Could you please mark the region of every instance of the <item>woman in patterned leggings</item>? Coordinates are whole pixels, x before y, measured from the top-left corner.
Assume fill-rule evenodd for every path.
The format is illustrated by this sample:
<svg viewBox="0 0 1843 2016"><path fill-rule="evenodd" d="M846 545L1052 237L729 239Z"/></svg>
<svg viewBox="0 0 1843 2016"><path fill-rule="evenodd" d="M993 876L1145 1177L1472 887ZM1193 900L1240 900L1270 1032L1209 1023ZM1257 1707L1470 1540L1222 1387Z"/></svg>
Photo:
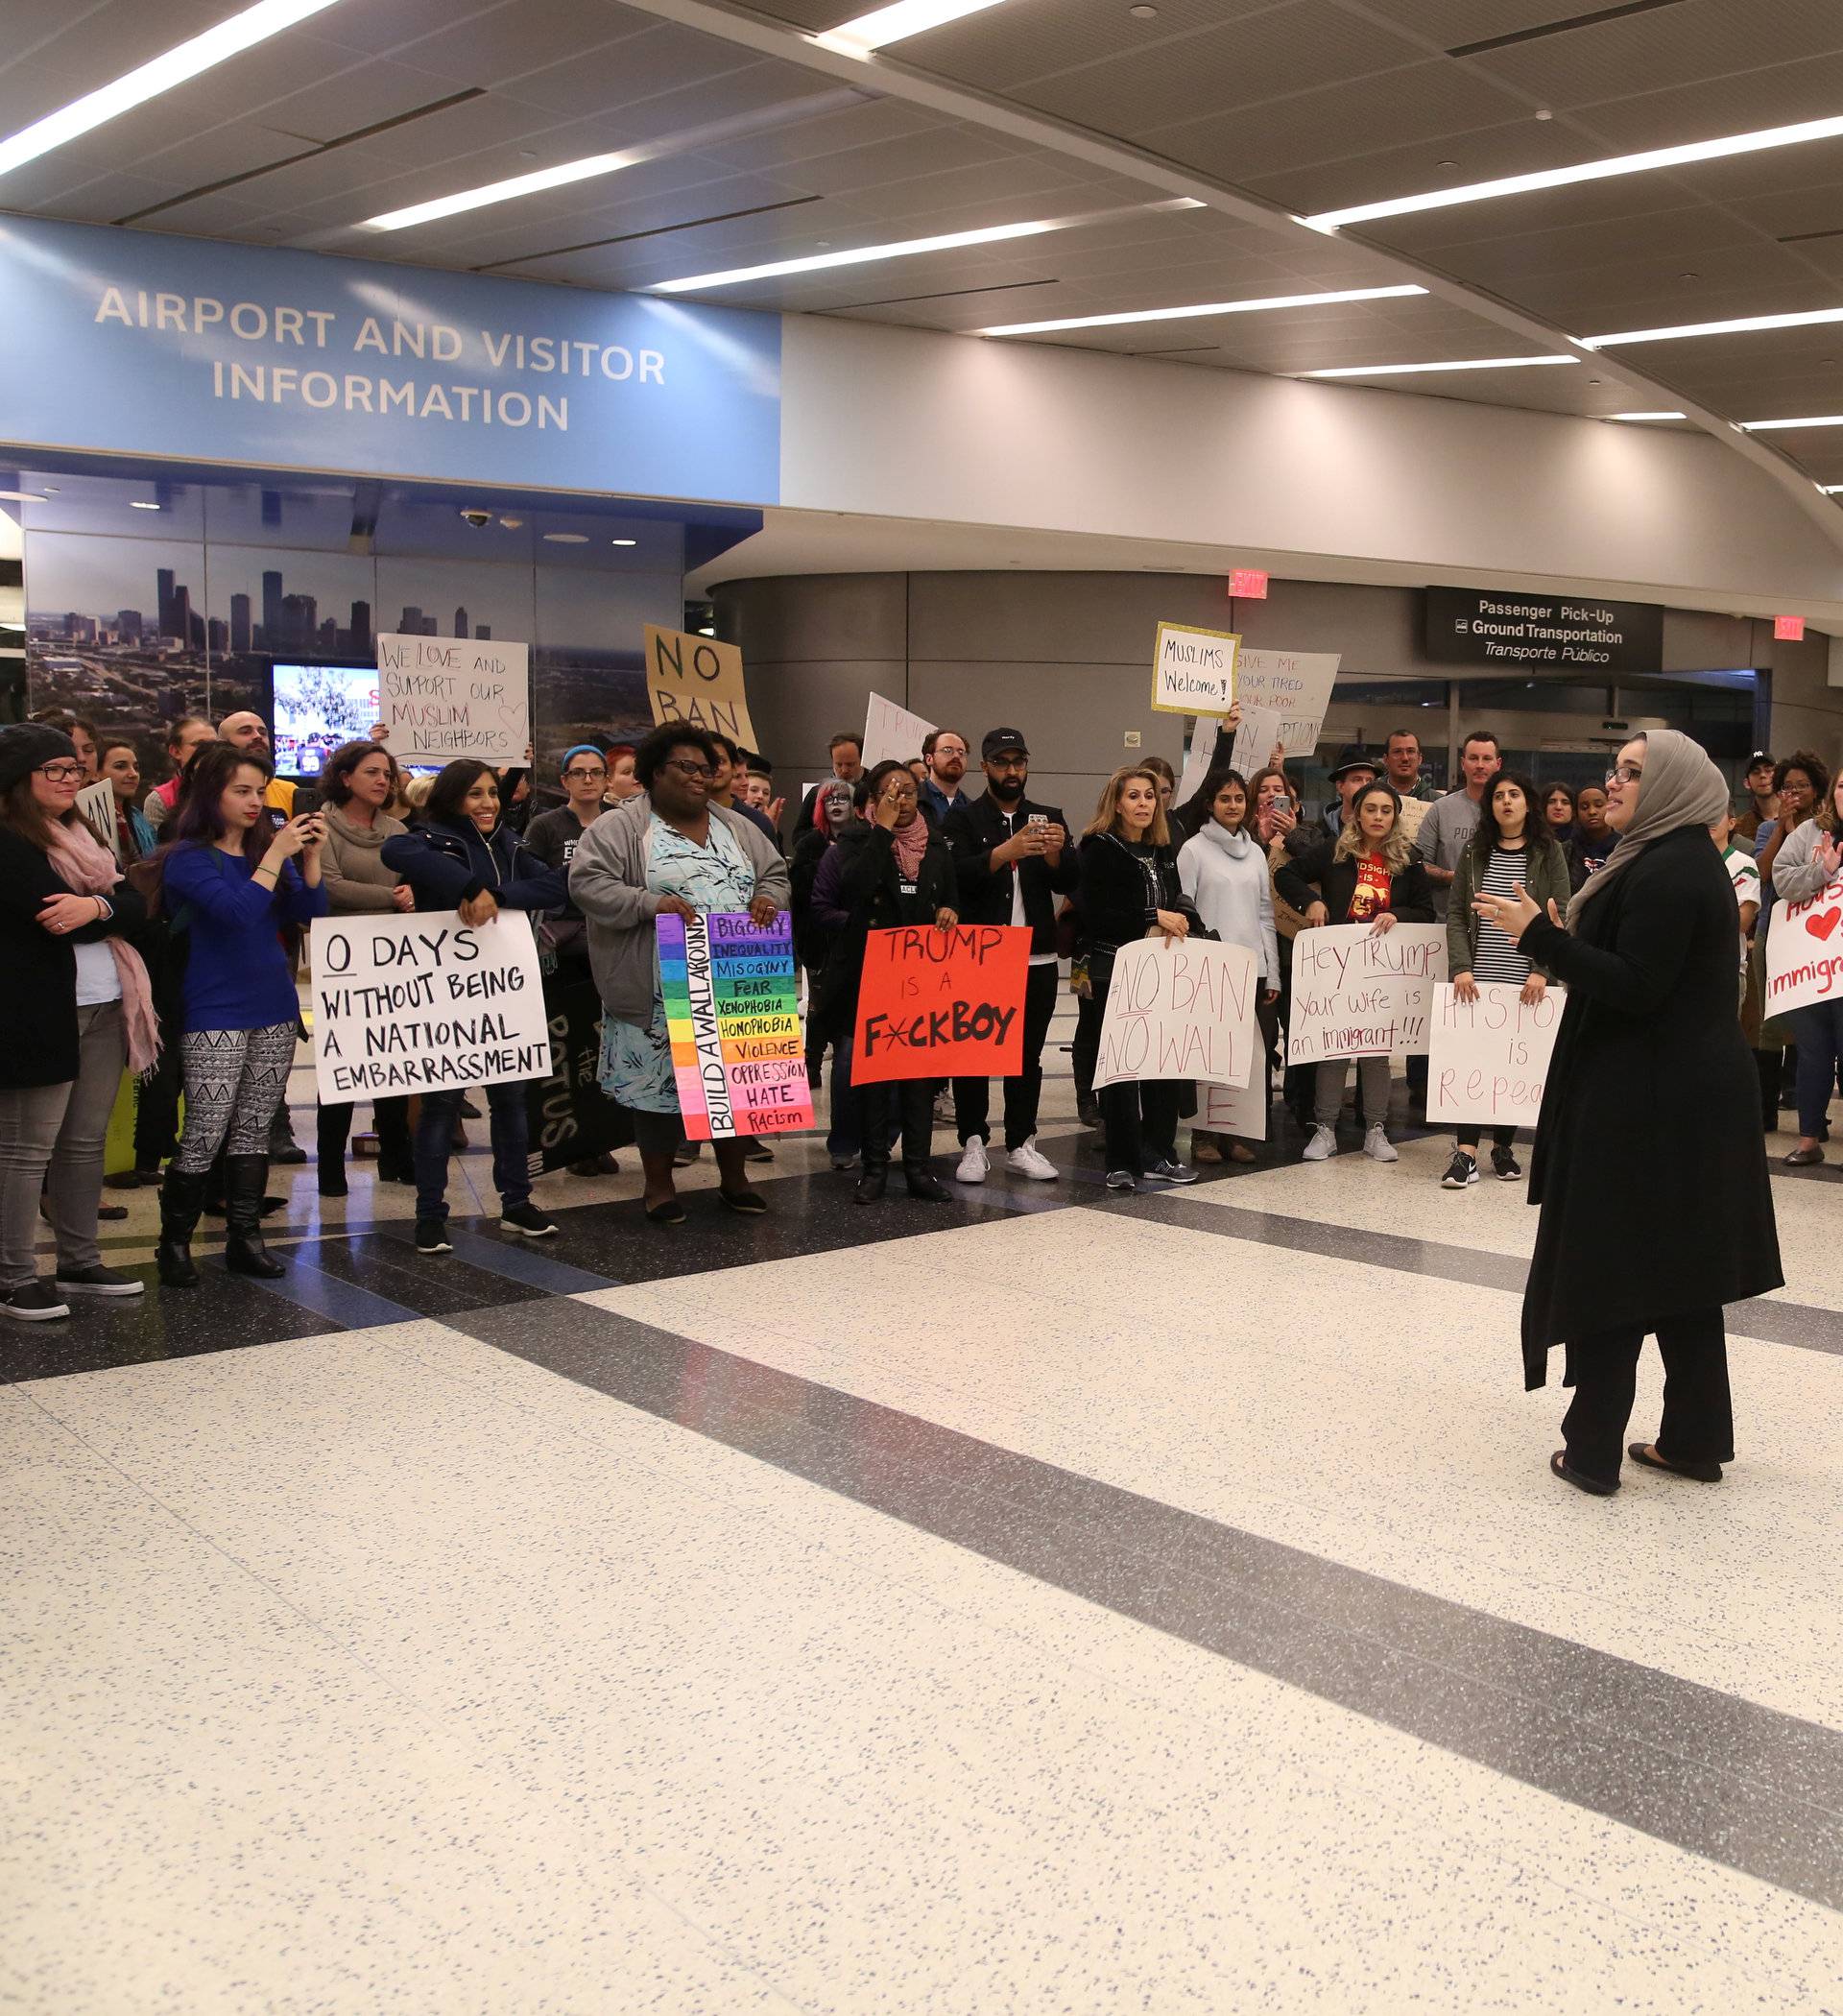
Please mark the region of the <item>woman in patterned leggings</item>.
<svg viewBox="0 0 1843 2016"><path fill-rule="evenodd" d="M324 830L317 814L301 814L275 829L263 799L272 775L266 763L231 744L213 744L196 757L171 828L174 839L160 853L163 912L186 948L180 1047L185 1101L184 1131L162 1186L158 1274L166 1286L190 1287L199 1282L188 1245L202 1209L208 1171L221 1146L226 1150L227 1268L271 1279L284 1271L261 1240L260 1210L268 1169L268 1126L286 1091L299 1006L280 930L327 912L319 856Z"/></svg>

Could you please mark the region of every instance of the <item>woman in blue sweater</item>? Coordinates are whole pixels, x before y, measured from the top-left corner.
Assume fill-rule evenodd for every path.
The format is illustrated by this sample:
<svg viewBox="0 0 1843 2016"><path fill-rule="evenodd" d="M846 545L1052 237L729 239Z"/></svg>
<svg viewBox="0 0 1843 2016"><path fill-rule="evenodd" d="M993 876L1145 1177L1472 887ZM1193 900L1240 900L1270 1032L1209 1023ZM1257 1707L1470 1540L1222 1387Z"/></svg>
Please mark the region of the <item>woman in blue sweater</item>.
<svg viewBox="0 0 1843 2016"><path fill-rule="evenodd" d="M221 1145L226 1153L227 1268L273 1279L284 1271L260 1237L260 1210L267 1174L269 1125L285 1092L298 1035L299 1000L280 931L326 913L319 855L324 829L316 814L301 814L275 830L264 804L272 774L267 763L233 744L214 743L199 751L159 860L163 915L186 947L180 1044L185 1101L184 1128L162 1187L157 1273L167 1286L190 1287L199 1280L188 1245L202 1209L208 1173Z"/></svg>
<svg viewBox="0 0 1843 2016"><path fill-rule="evenodd" d="M534 913L562 907L567 900L567 881L530 853L518 833L502 821L497 778L490 764L465 759L444 766L428 792L421 826L384 842L382 862L411 886L419 911L455 910L472 929L491 924L501 908ZM531 1202L525 1083L510 1082L483 1087L490 1106L494 1182L501 1198L501 1229L535 1238L554 1235L557 1225ZM453 1250L445 1236L447 1164L464 1091L455 1089L421 1092L414 1147L418 1197L415 1239L418 1252L434 1256Z"/></svg>

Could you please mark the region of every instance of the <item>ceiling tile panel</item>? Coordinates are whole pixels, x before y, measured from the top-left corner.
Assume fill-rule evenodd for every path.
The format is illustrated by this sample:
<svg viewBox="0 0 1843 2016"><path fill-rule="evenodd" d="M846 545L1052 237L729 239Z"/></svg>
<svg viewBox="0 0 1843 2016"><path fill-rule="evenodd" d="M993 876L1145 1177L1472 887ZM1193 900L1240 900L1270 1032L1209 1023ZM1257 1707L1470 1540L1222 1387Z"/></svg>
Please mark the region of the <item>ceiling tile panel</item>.
<svg viewBox="0 0 1843 2016"><path fill-rule="evenodd" d="M1244 186L1300 215L1454 185L1554 169L1587 157L1581 139L1555 122L1538 122L1518 107L1507 120L1501 108L1494 124L1446 132L1434 139L1384 144L1363 153L1337 152L1319 161L1248 175Z"/></svg>
<svg viewBox="0 0 1843 2016"><path fill-rule="evenodd" d="M1382 17L1444 50L1487 37L1515 34L1549 26L1595 9L1605 0L1489 0L1487 5L1478 0L1366 0L1366 12Z"/></svg>

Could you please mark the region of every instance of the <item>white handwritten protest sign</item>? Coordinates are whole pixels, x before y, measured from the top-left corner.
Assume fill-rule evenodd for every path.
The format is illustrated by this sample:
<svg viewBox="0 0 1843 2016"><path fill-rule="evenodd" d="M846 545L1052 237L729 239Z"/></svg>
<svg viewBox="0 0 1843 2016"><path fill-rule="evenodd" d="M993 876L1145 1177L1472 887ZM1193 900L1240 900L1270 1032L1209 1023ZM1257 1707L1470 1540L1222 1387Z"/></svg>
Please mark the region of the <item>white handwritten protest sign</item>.
<svg viewBox="0 0 1843 2016"><path fill-rule="evenodd" d="M77 794L76 808L113 849L119 863L122 852L113 785L107 778L85 787Z"/></svg>
<svg viewBox="0 0 1843 2016"><path fill-rule="evenodd" d="M1157 627L1151 705L1154 711L1224 715L1236 698L1236 664L1240 642L1239 636L1161 622Z"/></svg>
<svg viewBox="0 0 1843 2016"><path fill-rule="evenodd" d="M1460 1002L1449 983L1440 982L1433 992L1427 1106L1428 1120L1533 1128L1537 1123L1556 1034L1566 1003L1566 990L1550 987L1533 1006L1522 1003L1519 985L1478 982L1475 1001Z"/></svg>
<svg viewBox="0 0 1843 2016"><path fill-rule="evenodd" d="M1212 766L1219 744L1220 716L1206 715L1198 717L1191 734L1174 802L1181 806L1202 786Z"/></svg>
<svg viewBox="0 0 1843 2016"><path fill-rule="evenodd" d="M1198 1087L1201 1105L1197 1124L1209 1131L1257 1142L1267 1140L1272 1091L1265 1057L1257 1059L1253 1081L1247 1087L1230 1087L1207 1083Z"/></svg>
<svg viewBox="0 0 1843 2016"><path fill-rule="evenodd" d="M468 757L500 766L523 763L529 741L529 649L527 643L390 634L376 637L380 713L392 752L398 760L444 762Z"/></svg>
<svg viewBox="0 0 1843 2016"><path fill-rule="evenodd" d="M315 1059L320 1098L335 1105L376 1094L406 1093L546 1077L553 1064L538 955L529 920L523 912L504 910L478 929L464 924L456 912L320 918L311 924Z"/></svg>
<svg viewBox="0 0 1843 2016"><path fill-rule="evenodd" d="M1244 727L1235 743L1235 765L1245 776L1265 765L1276 739L1289 756L1311 755L1318 741L1340 662L1339 655L1243 649L1236 662L1236 695L1244 708ZM1248 719L1257 713L1265 722L1260 735L1249 735Z"/></svg>
<svg viewBox="0 0 1843 2016"><path fill-rule="evenodd" d="M1263 708L1248 708L1244 702L1244 711L1232 747L1232 765L1246 781L1266 766L1277 742L1282 742L1287 720L1277 712Z"/></svg>
<svg viewBox="0 0 1843 2016"><path fill-rule="evenodd" d="M1800 901L1780 900L1772 907L1766 948L1766 995L1763 1013L1773 1017L1823 1001L1843 991L1843 875L1837 876L1818 896Z"/></svg>
<svg viewBox="0 0 1843 2016"><path fill-rule="evenodd" d="M1382 936L1361 924L1327 925L1301 931L1295 941L1287 1060L1293 1066L1369 1055L1416 1054L1428 1050L1432 987L1447 976L1446 933L1443 925L1399 924Z"/></svg>
<svg viewBox="0 0 1843 2016"><path fill-rule="evenodd" d="M876 693L870 694L861 756L864 768L868 771L883 760L911 761L922 755L922 742L936 725Z"/></svg>
<svg viewBox="0 0 1843 2016"><path fill-rule="evenodd" d="M1252 1074L1258 1042L1254 1017L1259 965L1247 948L1203 941L1174 944L1154 937L1122 947L1115 958L1108 993L1094 1087L1124 1081L1186 1079L1246 1087Z"/></svg>

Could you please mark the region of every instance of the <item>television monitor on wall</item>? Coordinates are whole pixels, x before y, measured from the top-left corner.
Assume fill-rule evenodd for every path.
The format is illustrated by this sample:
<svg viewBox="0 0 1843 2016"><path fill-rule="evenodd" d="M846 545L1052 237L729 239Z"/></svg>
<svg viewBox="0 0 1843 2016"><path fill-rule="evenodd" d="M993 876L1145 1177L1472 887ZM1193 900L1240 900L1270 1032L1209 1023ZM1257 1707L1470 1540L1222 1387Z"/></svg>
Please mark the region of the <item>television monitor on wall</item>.
<svg viewBox="0 0 1843 2016"><path fill-rule="evenodd" d="M378 672L374 663L276 660L272 667L273 743L277 775L311 781L318 780L326 757L346 741L368 738L379 718ZM411 774L435 774L442 766L436 763L405 763L399 767Z"/></svg>

